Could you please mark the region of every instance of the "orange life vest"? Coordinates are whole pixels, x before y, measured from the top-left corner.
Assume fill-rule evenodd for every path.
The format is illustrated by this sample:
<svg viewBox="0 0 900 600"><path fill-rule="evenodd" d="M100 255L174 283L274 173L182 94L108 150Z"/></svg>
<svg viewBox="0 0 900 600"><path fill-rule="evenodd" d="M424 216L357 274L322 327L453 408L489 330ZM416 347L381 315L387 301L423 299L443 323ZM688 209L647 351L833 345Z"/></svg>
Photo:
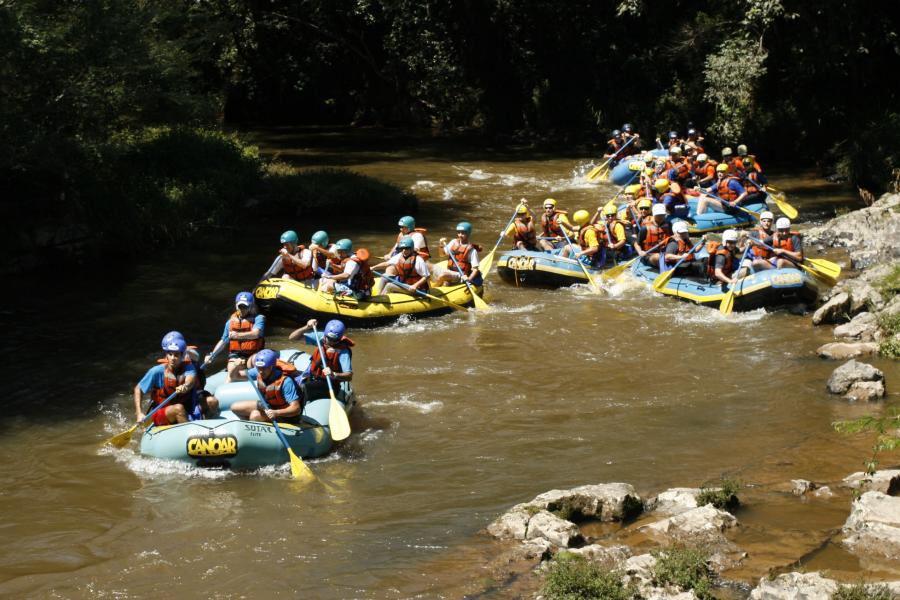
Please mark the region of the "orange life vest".
<svg viewBox="0 0 900 600"><path fill-rule="evenodd" d="M365 294L370 292L375 283L375 278L368 262L361 259L354 254L354 255L346 259L343 264L349 261L357 263L359 269L348 284L354 291Z"/></svg>
<svg viewBox="0 0 900 600"><path fill-rule="evenodd" d="M758 182L758 175L756 171L751 171L747 173L745 178L742 183L749 194L754 194L760 192L761 190L760 184Z"/></svg>
<svg viewBox="0 0 900 600"><path fill-rule="evenodd" d="M342 372L339 358L341 350L348 350L352 356L352 347L356 344L349 338L345 336L340 339L337 344L330 346L322 345L325 349L325 364L334 372ZM309 370L311 377L315 379L325 379L322 364L321 354L318 346L312 354Z"/></svg>
<svg viewBox="0 0 900 600"><path fill-rule="evenodd" d="M416 251L425 261L429 260L431 256L428 246L427 238L424 233L427 233L427 229L415 227L413 231L421 233L424 241L424 246ZM410 234L403 234L402 232L398 233L397 240L398 244L401 239Z"/></svg>
<svg viewBox="0 0 900 600"><path fill-rule="evenodd" d="M290 403L286 401L282 391L284 381L289 378L288 374L281 370L281 365L288 364L279 360L276 364L276 368L274 372L275 376L272 381L267 383L263 380L262 375L258 373L256 381L257 387L263 394L268 405L273 409L285 409Z"/></svg>
<svg viewBox="0 0 900 600"><path fill-rule="evenodd" d="M725 257L725 262L722 268L722 273L729 277L732 275L735 260L731 252L722 244L718 241L711 241L707 243L708 256L707 263L707 274L711 279L715 279L715 268L716 256L721 255Z"/></svg>
<svg viewBox="0 0 900 600"><path fill-rule="evenodd" d="M653 221L651 216L651 221L643 223L643 226L646 230L646 235L641 245L643 251L648 251L652 248L658 245L662 245L672 234L670 225L664 222L662 225L658 225Z"/></svg>
<svg viewBox="0 0 900 600"><path fill-rule="evenodd" d="M191 361L185 359L180 366L179 372L175 372L166 364L164 372L163 387L154 390L152 395L153 407L158 405L175 392L176 388L184 383L187 378L185 366ZM170 404L182 402L191 394L190 390L172 400ZM167 363L167 359L161 359L157 362Z"/></svg>
<svg viewBox="0 0 900 600"><path fill-rule="evenodd" d="M472 266L469 260L470 249L474 248L476 251L480 252L482 248L479 245L470 243L464 245L455 240L451 244L456 242L456 247L450 250L453 256L461 269L466 276L470 275L472 271ZM451 259L448 258L447 264L447 268L455 271L456 267Z"/></svg>
<svg viewBox="0 0 900 600"><path fill-rule="evenodd" d="M566 214L565 211L559 211L555 210L549 218L545 212L541 217L542 235L546 237L563 237L563 231L562 227L559 223L559 216L562 214Z"/></svg>
<svg viewBox="0 0 900 600"><path fill-rule="evenodd" d="M588 225L581 227L578 233L578 243L582 250L586 250L591 247L587 245L586 239L586 235L589 231L593 230L598 240L598 244L603 237L603 232L594 225L588 223Z"/></svg>
<svg viewBox="0 0 900 600"><path fill-rule="evenodd" d="M675 236L670 238L667 244L674 241L677 242L677 248L674 254L681 255L687 253L687 256L684 257L684 262L689 262L694 260L694 254L690 252L693 248L693 245L689 239L686 241L679 236Z"/></svg>
<svg viewBox="0 0 900 600"><path fill-rule="evenodd" d="M298 281L302 281L314 278L314 271L312 265L312 260L310 260L310 264L303 268L298 264L301 259L302 252L305 250L305 246L299 245L296 253L287 255L282 257L282 265L283 271L293 279Z"/></svg>
<svg viewBox="0 0 900 600"><path fill-rule="evenodd" d="M241 340L235 339L229 340L229 352L236 353L246 356L255 353L264 348L264 338L260 337L255 339L245 339ZM229 331L237 333L249 332L253 329L254 321L254 317L250 319L242 319L239 312L235 311L229 319Z"/></svg>
<svg viewBox="0 0 900 600"><path fill-rule="evenodd" d="M397 272L397 279L406 284L413 285L423 278L417 273L415 268L417 260L421 257L415 253L407 257L401 255L398 261L395 265Z"/></svg>
<svg viewBox="0 0 900 600"><path fill-rule="evenodd" d="M775 254L770 250L760 245L754 244L753 243L751 251L755 257L766 260ZM758 235L758 240L767 244L772 245L772 237L775 232L770 232L758 225L753 231Z"/></svg>
<svg viewBox="0 0 900 600"><path fill-rule="evenodd" d="M536 235L533 226L529 227L530 223L525 223L518 218L516 218L514 222L515 229L514 240L516 242L521 242L528 248L532 248L536 247Z"/></svg>
<svg viewBox="0 0 900 600"><path fill-rule="evenodd" d="M778 249L783 249L792 252L797 252L798 250L794 248L793 240L794 236L798 236L801 234L796 231L790 231L787 235L783 236L776 231L772 238L771 246Z"/></svg>
<svg viewBox="0 0 900 600"><path fill-rule="evenodd" d="M675 176L675 180L680 181L686 180L690 175L690 166L687 160L684 159L677 162L669 161L666 166L669 170L673 169L676 171Z"/></svg>
<svg viewBox="0 0 900 600"><path fill-rule="evenodd" d="M717 195L723 200L730 202L733 202L738 196L729 186L730 181L737 181L737 178L732 176L722 177L722 180L717 183L716 190Z"/></svg>

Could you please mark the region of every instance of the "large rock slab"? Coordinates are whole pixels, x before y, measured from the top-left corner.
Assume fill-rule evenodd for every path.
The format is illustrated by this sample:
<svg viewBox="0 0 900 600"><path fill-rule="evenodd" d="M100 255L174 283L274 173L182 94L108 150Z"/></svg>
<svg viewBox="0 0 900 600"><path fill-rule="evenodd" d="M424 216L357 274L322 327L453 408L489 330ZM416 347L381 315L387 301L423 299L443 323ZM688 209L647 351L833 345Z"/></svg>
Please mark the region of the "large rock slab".
<svg viewBox="0 0 900 600"><path fill-rule="evenodd" d="M607 483L586 485L566 490L551 490L537 496L528 504L575 519L591 518L603 521L623 521L638 515L643 509L642 500L630 484L620 483Z"/></svg>
<svg viewBox="0 0 900 600"><path fill-rule="evenodd" d="M860 490L861 492L876 491L892 496L900 494L900 469L887 469L885 470L879 470L874 473L869 475L864 472L856 472L843 479L843 486Z"/></svg>
<svg viewBox="0 0 900 600"><path fill-rule="evenodd" d="M900 246L896 242L900 237L900 194L885 194L870 206L837 217L821 226L809 228L804 233L805 243L809 248L815 245L836 246L847 248L852 264L857 269L877 263L891 261L900 258Z"/></svg>
<svg viewBox="0 0 900 600"><path fill-rule="evenodd" d="M590 561L596 563L603 565L609 568L617 568L625 563L626 560L631 557L631 549L627 546L622 545L610 546L605 546L598 544L592 544L583 547L567 550L568 553L581 556Z"/></svg>
<svg viewBox="0 0 900 600"><path fill-rule="evenodd" d="M886 557L893 560L900 559L900 498L889 496L880 492L871 491L865 493L853 503L851 513L843 527L843 531L846 536L843 541L844 545L856 554L869 554Z"/></svg>
<svg viewBox="0 0 900 600"><path fill-rule="evenodd" d="M856 361L851 359L851 360L837 368L833 371L827 383L828 391L834 394L843 394L847 392L854 383L862 381L883 381L884 375L880 370L869 364Z"/></svg>
<svg viewBox="0 0 900 600"><path fill-rule="evenodd" d="M711 505L705 505L641 527L641 531L658 538L667 538L675 540L716 539L721 539L724 531L737 525L737 519L728 512L715 508Z"/></svg>
<svg viewBox="0 0 900 600"><path fill-rule="evenodd" d="M848 390L844 397L848 400L856 402L867 402L883 398L885 394L885 388L882 381L861 381L854 382Z"/></svg>
<svg viewBox="0 0 900 600"><path fill-rule="evenodd" d="M545 510L542 510L531 517L528 523L525 538L527 540L542 538L559 547L564 548L582 543L583 539L576 525Z"/></svg>
<svg viewBox="0 0 900 600"><path fill-rule="evenodd" d="M877 341L881 337L878 325L877 317L872 313L868 312L861 312L852 318L850 322L840 325L834 329L834 333L835 337L867 342Z"/></svg>
<svg viewBox="0 0 900 600"><path fill-rule="evenodd" d="M834 342L823 345L816 350L818 356L822 358L833 360L845 360L862 356L866 356L875 355L878 351L878 344L874 342Z"/></svg>
<svg viewBox="0 0 900 600"><path fill-rule="evenodd" d="M850 295L846 292L842 292L837 294L830 299L813 313L812 320L814 325L845 322L849 319L849 309L851 301Z"/></svg>
<svg viewBox="0 0 900 600"><path fill-rule="evenodd" d="M837 591L839 585L836 581L822 577L818 572L804 573L792 572L783 574L771 580L765 577L761 579L759 584L750 594L751 600L830 600L833 594Z"/></svg>
<svg viewBox="0 0 900 600"><path fill-rule="evenodd" d="M698 507L697 498L701 491L699 488L671 488L661 493L647 503L647 510L657 514L670 516L679 514Z"/></svg>
<svg viewBox="0 0 900 600"><path fill-rule="evenodd" d="M528 523L535 511L530 511L526 504L520 504L515 506L488 525L486 529L489 534L500 539L512 539L525 540Z"/></svg>

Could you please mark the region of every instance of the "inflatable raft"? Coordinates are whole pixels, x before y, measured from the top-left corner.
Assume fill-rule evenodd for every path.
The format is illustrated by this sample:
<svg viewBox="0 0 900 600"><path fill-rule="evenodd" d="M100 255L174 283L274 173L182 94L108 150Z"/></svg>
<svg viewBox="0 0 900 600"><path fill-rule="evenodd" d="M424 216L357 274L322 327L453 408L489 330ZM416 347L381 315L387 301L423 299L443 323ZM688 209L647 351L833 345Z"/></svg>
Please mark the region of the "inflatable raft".
<svg viewBox="0 0 900 600"><path fill-rule="evenodd" d="M340 318L347 326L376 326L389 323L404 315L427 316L446 314L455 310L445 302L420 296L397 293L383 294L362 300L320 292L298 282L281 278L272 278L262 281L254 290L254 296L263 313L284 318L294 322L304 322L311 318L322 320ZM474 301L465 284L430 288L427 293L461 306L469 305ZM477 293L482 294L481 286L473 286Z"/></svg>
<svg viewBox="0 0 900 600"><path fill-rule="evenodd" d="M208 377L206 390L214 394L220 403L220 417L166 426L150 426L143 434L140 447L141 455L189 463L199 467L223 468L246 470L286 463L289 459L288 454L275 432L274 426L268 423L240 420L229 409L233 402L258 399L250 384L246 381L224 384L224 371ZM312 458L327 454L333 448L328 423L330 397L308 401L304 407L300 425L279 424L290 446L299 457ZM293 362L299 370L305 370L311 357L301 350L280 350L281 359ZM337 399L348 413L356 402L350 382L342 382L339 390L335 389Z"/></svg>
<svg viewBox="0 0 900 600"><path fill-rule="evenodd" d="M620 161L610 170L609 174L608 181L617 186L623 186L635 180L646 165L641 153L624 158ZM668 158L669 154L667 150L654 149L649 152L654 156L661 158Z"/></svg>
<svg viewBox="0 0 900 600"><path fill-rule="evenodd" d="M747 276L737 282L734 297L734 311L743 311L800 303L812 304L818 296L818 289L813 278L803 271L793 268L781 268L758 271ZM702 276L692 277L684 277L674 276L661 291L664 295L672 296L706 306L717 308L730 288L712 283ZM651 285L659 274L656 269L638 260L632 268L632 274L639 280ZM705 250L697 258L705 260L706 255Z"/></svg>
<svg viewBox="0 0 900 600"><path fill-rule="evenodd" d="M540 287L563 287L578 283L589 283L585 273L576 260L541 251L512 250L502 253L497 260L497 271L501 278L508 283L519 286ZM587 271L592 277L601 273L603 269L594 269L586 266Z"/></svg>
<svg viewBox="0 0 900 600"><path fill-rule="evenodd" d="M696 214L698 198L692 197L688 198L689 212L687 219L689 226L689 232L693 234L701 234L729 229L750 227L756 224L758 220L755 215L739 210L732 214L709 211L702 214ZM744 208L757 214L768 209L767 201L749 204L741 204Z"/></svg>

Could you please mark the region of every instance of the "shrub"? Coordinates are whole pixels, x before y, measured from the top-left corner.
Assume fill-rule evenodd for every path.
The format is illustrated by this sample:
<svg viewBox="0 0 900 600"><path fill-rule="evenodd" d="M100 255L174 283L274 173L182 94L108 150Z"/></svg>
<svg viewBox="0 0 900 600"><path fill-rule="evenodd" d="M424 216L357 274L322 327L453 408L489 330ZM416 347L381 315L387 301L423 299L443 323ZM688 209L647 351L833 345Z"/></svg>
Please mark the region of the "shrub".
<svg viewBox="0 0 900 600"><path fill-rule="evenodd" d="M886 585L866 584L861 582L853 585L841 585L832 597L832 600L891 600L893 596L889 589Z"/></svg>
<svg viewBox="0 0 900 600"><path fill-rule="evenodd" d="M736 508L740 504L737 494L740 488L740 483L732 479L722 478L716 487L701 486L701 491L697 498L697 502L698 506L703 506L707 504L711 504L715 507L720 509L729 510Z"/></svg>
<svg viewBox="0 0 900 600"><path fill-rule="evenodd" d="M660 551L653 552L657 561L652 570L653 583L658 586L674 585L683 591L693 590L697 597L702 600L713 598L711 591L714 584L714 575L709 566L709 552L700 548L675 547Z"/></svg>
<svg viewBox="0 0 900 600"><path fill-rule="evenodd" d="M621 572L608 570L577 555L562 552L551 562L541 594L548 600L584 600L600 598L610 600L626 600L638 597L636 589L632 584L623 584Z"/></svg>

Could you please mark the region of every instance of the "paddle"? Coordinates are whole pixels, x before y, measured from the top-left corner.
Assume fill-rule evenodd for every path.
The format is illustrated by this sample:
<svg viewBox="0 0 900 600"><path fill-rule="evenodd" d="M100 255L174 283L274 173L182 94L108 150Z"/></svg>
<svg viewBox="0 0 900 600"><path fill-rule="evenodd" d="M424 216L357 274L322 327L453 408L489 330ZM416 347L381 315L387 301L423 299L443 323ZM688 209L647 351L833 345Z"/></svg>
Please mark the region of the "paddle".
<svg viewBox="0 0 900 600"><path fill-rule="evenodd" d="M465 284L473 299L476 310L489 311L491 307L482 298L478 296L471 284L467 279L463 271L457 261L453 253L449 249L449 243L444 249L445 251L452 261L458 272L461 278L461 281Z"/></svg>
<svg viewBox="0 0 900 600"><path fill-rule="evenodd" d="M625 271L629 270L636 261L642 257L639 255L608 270L601 273L601 277L608 279L615 279L622 275ZM658 248L663 243L664 239L646 251L648 253Z"/></svg>
<svg viewBox="0 0 900 600"><path fill-rule="evenodd" d="M258 281L257 283L269 278L273 274L273 270L274 270L276 266L282 259L280 253L274 260L270 267L268 269Z"/></svg>
<svg viewBox="0 0 900 600"><path fill-rule="evenodd" d="M839 277L842 269L839 265L825 259L813 259L805 258L801 261L798 261L792 257L784 255L782 257L790 261L799 267L813 275L822 279L827 283L834 285L835 280ZM770 250L775 250L775 248L761 241L751 237L750 239L751 243L760 245ZM803 263L809 263L810 267Z"/></svg>
<svg viewBox="0 0 900 600"><path fill-rule="evenodd" d="M444 303L456 309L464 312L468 312L468 309L462 306L440 297L429 294L421 290L415 289L408 285L394 278L382 273L373 270L372 273L387 280L392 283L398 286L411 291L421 296Z"/></svg>
<svg viewBox="0 0 900 600"><path fill-rule="evenodd" d="M586 176L587 181L593 181L608 169L604 169L618 154L634 141L638 137L633 137L612 155L602 164L594 168Z"/></svg>
<svg viewBox="0 0 900 600"><path fill-rule="evenodd" d="M517 214L515 210L514 210L513 214L506 225L503 228L492 250L483 258L479 261L479 269L482 275L482 281L486 280L491 268L495 252L506 235L507 230L513 222Z"/></svg>
<svg viewBox="0 0 900 600"><path fill-rule="evenodd" d="M289 456L292 477L305 483L311 482L315 480L315 476L309 468L295 452L290 446L288 442L274 417L271 422L279 439L287 451ZM260 402L267 411L270 408L259 388L256 381L248 374L247 379L257 396Z"/></svg>
<svg viewBox="0 0 900 600"><path fill-rule="evenodd" d="M121 449L130 442L133 433L142 423L146 422L159 410L166 406L178 393L174 392L162 402L145 415L144 419L137 422L129 429L113 436L103 442L103 445L109 444ZM204 370L206 366L206 362L200 365L200 370ZM215 357L218 352L214 352L211 356L210 363Z"/></svg>
<svg viewBox="0 0 900 600"><path fill-rule="evenodd" d="M799 215L797 209L787 202L784 193L773 186L767 184L765 189L770 190L775 193L770 193L770 195L775 201L778 208L784 215L793 220Z"/></svg>
<svg viewBox="0 0 900 600"><path fill-rule="evenodd" d="M342 440L348 437L351 431L348 419L346 413L336 399L330 375L325 377L328 387L330 396L329 413L329 427L332 439L336 441ZM325 361L325 355L318 334L315 324L313 329L323 369L328 367Z"/></svg>
<svg viewBox="0 0 900 600"><path fill-rule="evenodd" d="M730 314L733 310L734 302L734 297L736 289L736 283L733 283L720 303L719 310L721 314L726 315ZM745 249L745 250L741 258L737 264L737 270L740 270L743 262L750 249L750 244Z"/></svg>
<svg viewBox="0 0 900 600"><path fill-rule="evenodd" d="M700 240L689 252L689 253L676 262L674 266L660 274L654 282L653 287L654 291L661 291L671 279L677 269L684 261L687 257L697 251L702 246L706 239L706 236L702 236Z"/></svg>
<svg viewBox="0 0 900 600"><path fill-rule="evenodd" d="M601 289L599 286L587 270L585 264L577 257L572 256L576 262L577 262L584 274L588 280L594 293L600 293ZM574 245L563 227L561 230L567 242L570 246L574 246Z"/></svg>
<svg viewBox="0 0 900 600"><path fill-rule="evenodd" d="M754 211L748 209L740 205L733 205L710 191L709 193L705 191L701 192L711 197L740 210L753 216L758 220L761 214Z"/></svg>

